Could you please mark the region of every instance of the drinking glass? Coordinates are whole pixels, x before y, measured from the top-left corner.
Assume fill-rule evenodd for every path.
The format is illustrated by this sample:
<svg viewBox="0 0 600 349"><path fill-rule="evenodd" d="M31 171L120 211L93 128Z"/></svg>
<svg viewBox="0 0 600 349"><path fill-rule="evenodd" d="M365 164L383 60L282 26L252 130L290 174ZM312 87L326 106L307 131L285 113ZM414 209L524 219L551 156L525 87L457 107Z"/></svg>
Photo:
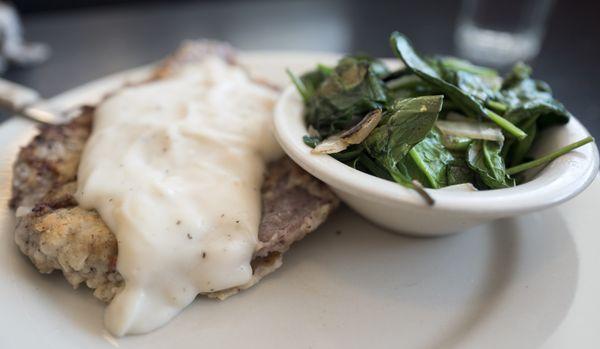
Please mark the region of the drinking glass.
<svg viewBox="0 0 600 349"><path fill-rule="evenodd" d="M529 60L536 56L539 51L547 17L554 0L463 0L458 22L455 33L455 41L460 55L475 62L502 67L516 62Z"/></svg>

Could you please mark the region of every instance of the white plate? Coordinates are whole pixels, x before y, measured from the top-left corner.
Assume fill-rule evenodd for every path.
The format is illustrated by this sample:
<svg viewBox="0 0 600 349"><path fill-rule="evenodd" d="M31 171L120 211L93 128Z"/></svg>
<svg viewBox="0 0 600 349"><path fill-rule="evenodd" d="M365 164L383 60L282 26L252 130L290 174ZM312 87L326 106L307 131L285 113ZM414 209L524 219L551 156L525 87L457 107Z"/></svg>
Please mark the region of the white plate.
<svg viewBox="0 0 600 349"><path fill-rule="evenodd" d="M41 275L17 249L12 236L14 219L4 203L10 195L11 166L19 146L26 144L33 133L32 124L19 119L13 119L0 126L0 177L1 189L0 230L0 348L103 348L111 345L122 348L325 348L337 347L344 348L426 348L449 347L474 348L531 348L540 345L554 332L568 312L577 290L580 264L571 222L577 217L577 228L595 234L592 224L582 224L575 205L589 206L594 196L600 195L598 181L580 197L569 203L570 210L554 209L516 219L504 220L450 237L434 239L411 239L386 232L370 224L347 208L340 209L323 227L295 245L285 257L283 267L253 288L222 302L201 298L165 327L147 335L113 339L102 328L103 305L83 288L74 292L60 275ZM265 74L274 82L287 82L283 70L286 66L299 71L318 62L331 62L334 56L313 54L251 53L241 59L255 72ZM105 91L121 83L144 75L144 69L110 77L81 87L52 100L57 107L69 107L85 101L93 101Z"/></svg>

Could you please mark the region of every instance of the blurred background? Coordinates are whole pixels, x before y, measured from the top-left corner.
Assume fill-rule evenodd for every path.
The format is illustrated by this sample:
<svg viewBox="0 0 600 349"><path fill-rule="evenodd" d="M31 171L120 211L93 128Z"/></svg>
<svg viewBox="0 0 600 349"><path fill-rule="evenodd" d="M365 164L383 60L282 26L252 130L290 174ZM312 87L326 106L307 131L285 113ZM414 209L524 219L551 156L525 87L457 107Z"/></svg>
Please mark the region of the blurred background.
<svg viewBox="0 0 600 349"><path fill-rule="evenodd" d="M176 48L179 42L187 38L211 38L225 40L242 49L267 49L358 52L387 57L391 55L387 40L391 31L398 30L408 35L421 52L459 55L469 57L474 52L501 67L509 60L519 57L526 59L534 68L534 76L547 81L552 87L556 96L600 139L600 90L596 84L600 78L600 21L597 17L600 7L598 0L494 0L398 0L390 1L368 0L272 1L255 0L153 1L129 0L21 0L12 3L20 13L26 40L48 44L52 51L50 58L43 63L29 67L9 67L3 77L37 89L48 97L104 75L151 62L161 58ZM487 38L495 41L493 46L473 46L473 35L495 35L496 31L516 34ZM511 51L505 55L492 50L506 40L510 41Z"/></svg>

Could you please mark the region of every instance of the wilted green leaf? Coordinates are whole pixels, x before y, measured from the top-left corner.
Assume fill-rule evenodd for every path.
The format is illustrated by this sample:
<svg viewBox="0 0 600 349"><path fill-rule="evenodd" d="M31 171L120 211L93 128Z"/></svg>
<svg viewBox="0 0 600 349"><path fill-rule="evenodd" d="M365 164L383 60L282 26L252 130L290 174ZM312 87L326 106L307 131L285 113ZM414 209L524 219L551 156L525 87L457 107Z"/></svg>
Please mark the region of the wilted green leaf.
<svg viewBox="0 0 600 349"><path fill-rule="evenodd" d="M409 152L410 157L407 160L407 166L412 178L426 178L426 181L420 180L423 185L433 188L440 188L448 185L447 172L447 166L454 161L454 156L445 148L441 142L439 132L433 128L424 139L413 147ZM414 164L414 166L408 166L408 162Z"/></svg>
<svg viewBox="0 0 600 349"><path fill-rule="evenodd" d="M398 32L393 32L391 38L392 48L407 67L422 79L427 82L450 98L463 112L472 117L477 118L488 117L506 131L511 134L520 139L525 138L526 134L512 123L498 115L487 110L483 105L476 97L472 96L455 85L444 80L435 69L434 69L425 61L421 59L413 48L408 39Z"/></svg>
<svg viewBox="0 0 600 349"><path fill-rule="evenodd" d="M531 68L521 63L515 66L504 82L498 98L500 102L506 105L508 109L504 117L508 120L517 124L521 124L531 119L536 119L539 127L542 128L556 124L563 124L569 121L570 114L563 105L554 98L548 85L542 81L531 79Z"/></svg>
<svg viewBox="0 0 600 349"><path fill-rule="evenodd" d="M395 179L399 178L403 180L406 174L401 172L398 165L414 145L423 140L433 127L443 102L443 96L422 96L424 97L411 98L398 101L392 107L385 119L381 121L379 126L373 130L364 142L365 147L369 154L379 163L388 170Z"/></svg>
<svg viewBox="0 0 600 349"><path fill-rule="evenodd" d="M364 115L374 109L381 109L387 100L385 84L377 76L373 67L374 61L361 58L346 57L341 60L330 75L325 76L322 70L317 70L303 76L303 80L318 84L315 91L305 103L305 113L308 124L313 126L323 138L349 128L361 120Z"/></svg>
<svg viewBox="0 0 600 349"><path fill-rule="evenodd" d="M472 142L468 149L467 157L467 161L470 167L476 172L477 172L480 178L489 188L494 189L510 187L515 185L514 181L506 173L506 168L503 160L500 155L501 145L497 142L476 140Z"/></svg>

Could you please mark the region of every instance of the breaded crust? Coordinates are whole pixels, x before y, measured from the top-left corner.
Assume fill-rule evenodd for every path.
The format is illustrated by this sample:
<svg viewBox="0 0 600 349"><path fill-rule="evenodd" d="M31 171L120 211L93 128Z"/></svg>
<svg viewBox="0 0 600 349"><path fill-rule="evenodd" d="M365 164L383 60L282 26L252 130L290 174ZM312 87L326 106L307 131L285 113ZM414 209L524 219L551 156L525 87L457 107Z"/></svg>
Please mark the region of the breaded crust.
<svg viewBox="0 0 600 349"><path fill-rule="evenodd" d="M82 151L92 130L94 107L83 108L80 115L67 124L56 126L42 126L38 135L21 150L14 165L11 207L17 211L17 224L15 232L15 240L21 251L27 255L40 272L45 273L60 270L71 285L77 287L83 283L94 290L94 296L108 303L123 286L123 280L116 268L118 249L116 238L104 223L97 212L79 207L73 196L77 186L77 171ZM259 244L252 262L253 278L245 285L208 294L208 296L223 299L253 285L280 266L283 253L295 242L316 229L338 205L338 200L328 187L304 171L286 157L268 165L262 189L262 216L259 231ZM231 47L211 42L193 42L187 44L174 55L157 68L153 79L165 78L182 65L197 62L207 55L217 55L233 65L234 57Z"/></svg>

